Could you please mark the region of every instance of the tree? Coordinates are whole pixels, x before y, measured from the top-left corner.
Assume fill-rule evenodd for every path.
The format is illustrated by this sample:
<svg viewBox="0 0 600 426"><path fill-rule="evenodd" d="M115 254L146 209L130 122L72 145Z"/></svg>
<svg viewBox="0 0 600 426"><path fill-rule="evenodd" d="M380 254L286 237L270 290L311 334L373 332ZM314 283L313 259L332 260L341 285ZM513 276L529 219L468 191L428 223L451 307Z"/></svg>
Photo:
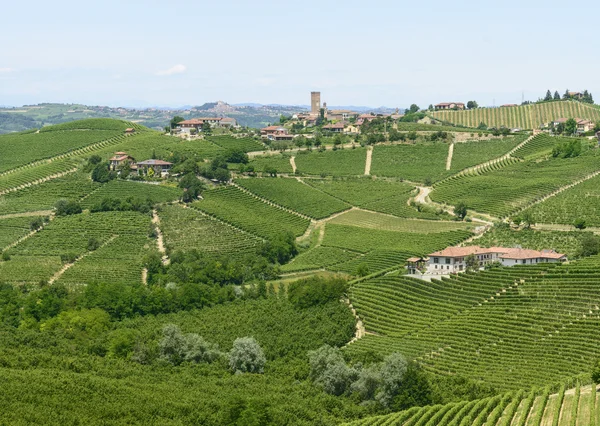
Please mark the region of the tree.
<svg viewBox="0 0 600 426"><path fill-rule="evenodd" d="M550 90L547 90L546 97L545 95L544 101L550 101L554 98L552 98L552 94Z"/></svg>
<svg viewBox="0 0 600 426"><path fill-rule="evenodd" d="M533 216L529 210L527 210L522 213L521 220L521 224L522 222L523 226L525 229L529 229L534 222L534 220Z"/></svg>
<svg viewBox="0 0 600 426"><path fill-rule="evenodd" d="M577 129L577 123L574 118L570 118L566 121L565 126L565 132L569 135L575 134L575 133Z"/></svg>
<svg viewBox="0 0 600 426"><path fill-rule="evenodd" d="M398 353L393 353L387 357L386 357L380 370L381 380L380 390L376 396L376 399L385 407L390 407L394 399L401 389L403 384L403 380L408 367L408 364L404 356Z"/></svg>
<svg viewBox="0 0 600 426"><path fill-rule="evenodd" d="M101 183L105 183L113 179L114 179L115 175L110 172L108 163L100 163L95 166L92 171L91 176L93 181Z"/></svg>
<svg viewBox="0 0 600 426"><path fill-rule="evenodd" d="M478 108L478 103L475 101L468 101L467 104L467 108L470 109L474 109Z"/></svg>
<svg viewBox="0 0 600 426"><path fill-rule="evenodd" d="M177 125L181 122L186 120L183 117L179 116L175 116L171 119L170 124L171 129L177 127Z"/></svg>
<svg viewBox="0 0 600 426"><path fill-rule="evenodd" d="M479 268L479 261L474 253L469 255L465 257L465 262L466 270L469 271L477 271Z"/></svg>
<svg viewBox="0 0 600 426"><path fill-rule="evenodd" d="M229 354L229 366L232 371L236 373L256 373L263 374L266 362L266 358L262 349L256 340L252 337L244 337L242 338L238 338L234 341L233 346Z"/></svg>
<svg viewBox="0 0 600 426"><path fill-rule="evenodd" d="M63 199L56 202L55 207L57 216L65 216L69 215L78 214L82 212L82 207L78 202L70 200L65 200Z"/></svg>
<svg viewBox="0 0 600 426"><path fill-rule="evenodd" d="M582 230L586 228L586 221L583 219L576 219L574 222L574 227L577 229Z"/></svg>
<svg viewBox="0 0 600 426"><path fill-rule="evenodd" d="M480 130L487 130L488 128L488 127L484 122L480 122L480 123L477 128Z"/></svg>
<svg viewBox="0 0 600 426"><path fill-rule="evenodd" d="M179 365L185 360L186 354L186 347L187 345L185 337L179 328L179 327L173 324L168 324L163 327L162 334L162 338L159 342L159 353L161 358L174 365Z"/></svg>
<svg viewBox="0 0 600 426"><path fill-rule="evenodd" d="M264 169L264 173L269 175L271 177L277 177L277 173L278 173L277 169L272 166L266 166Z"/></svg>
<svg viewBox="0 0 600 426"><path fill-rule="evenodd" d="M563 96L563 99L566 100L570 99L569 89L566 89L566 90Z"/></svg>
<svg viewBox="0 0 600 426"><path fill-rule="evenodd" d="M581 245L576 254L578 258L579 257L584 257L596 255L600 253L600 237L594 235L590 233L585 233L584 237L581 240Z"/></svg>
<svg viewBox="0 0 600 426"><path fill-rule="evenodd" d="M211 124L205 121L202 125L202 133L206 135L206 136L210 136L212 133L212 129Z"/></svg>
<svg viewBox="0 0 600 426"><path fill-rule="evenodd" d="M461 220L464 220L467 214L467 206L464 202L460 202L455 206L454 211L455 215Z"/></svg>
<svg viewBox="0 0 600 426"><path fill-rule="evenodd" d="M339 348L327 345L323 345L318 349L308 353L310 369L310 377L316 385L321 386L325 392L334 395L342 395L347 391L358 376L357 371L347 366Z"/></svg>
<svg viewBox="0 0 600 426"><path fill-rule="evenodd" d="M192 201L198 198L198 197L205 188L204 183L198 179L194 173L187 173L180 181L178 186L184 190L182 197L182 201L187 203Z"/></svg>
<svg viewBox="0 0 600 426"><path fill-rule="evenodd" d="M434 107L431 103L428 107L429 112L430 111L434 111Z"/></svg>
<svg viewBox="0 0 600 426"><path fill-rule="evenodd" d="M558 91L555 91L554 94L553 99L555 100L559 100L561 99L560 95Z"/></svg>
<svg viewBox="0 0 600 426"><path fill-rule="evenodd" d="M409 113L413 114L418 112L421 109L416 104L412 104L409 108Z"/></svg>

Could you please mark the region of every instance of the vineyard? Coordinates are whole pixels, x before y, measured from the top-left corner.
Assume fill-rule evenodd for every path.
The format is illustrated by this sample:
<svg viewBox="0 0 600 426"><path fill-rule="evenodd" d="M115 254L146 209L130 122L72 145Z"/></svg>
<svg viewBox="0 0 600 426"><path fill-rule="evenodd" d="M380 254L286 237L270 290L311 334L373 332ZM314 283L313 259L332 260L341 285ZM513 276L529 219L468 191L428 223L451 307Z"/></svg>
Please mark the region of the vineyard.
<svg viewBox="0 0 600 426"><path fill-rule="evenodd" d="M481 108L465 111L438 111L430 113L432 117L445 122L474 128L483 122L489 127L502 127L526 129L536 129L542 124L561 118L582 118L592 120L596 122L600 121L600 109L594 106L579 102L571 101L558 101L511 107L489 108Z"/></svg>
<svg viewBox="0 0 600 426"><path fill-rule="evenodd" d="M274 203L285 207L315 219L321 219L330 216L335 213L348 209L350 206L342 201L327 194L319 191L295 179L283 178L265 179L237 179L236 183L253 193Z"/></svg>
<svg viewBox="0 0 600 426"><path fill-rule="evenodd" d="M163 203L177 200L181 195L181 189L169 186L148 184L138 182L117 180L113 180L103 185L92 192L81 202L83 208L90 208L107 198L121 200L134 199L142 201L149 200L152 204Z"/></svg>
<svg viewBox="0 0 600 426"><path fill-rule="evenodd" d="M600 177L597 176L573 187L526 210L531 213L533 220L538 223L543 223L572 224L579 219L584 220L586 225L600 227L600 219L598 212L600 205Z"/></svg>
<svg viewBox="0 0 600 426"><path fill-rule="evenodd" d="M302 235L308 226L309 220L295 214L265 203L257 198L234 187L229 186L207 191L203 195L203 200L193 203L194 207L225 222L262 238L272 238L285 233L290 232L296 236Z"/></svg>
<svg viewBox="0 0 600 426"><path fill-rule="evenodd" d="M229 136L213 136L206 139L210 142L221 147L226 150L237 150L247 152L256 151L260 151L265 150L265 146L261 143L254 139L250 138L237 138Z"/></svg>
<svg viewBox="0 0 600 426"><path fill-rule="evenodd" d="M408 278L385 277L358 283L352 290L351 300L365 324L366 329L378 331L378 336L367 336L347 348L350 355L369 350L386 353L398 350L407 356L416 360L431 373L457 375L485 381L499 390L515 390L558 383L588 370L600 348L594 332L600 324L600 317L598 291L600 258L596 257L565 266L541 265L534 267L501 268L476 274L466 274L425 283Z"/></svg>
<svg viewBox="0 0 600 426"><path fill-rule="evenodd" d="M276 155L272 155L260 156L252 158L248 164L255 168L253 169L257 172L264 172L265 170L272 169L276 170L279 173L293 173L290 161L290 156L286 154L278 154Z"/></svg>
<svg viewBox="0 0 600 426"><path fill-rule="evenodd" d="M461 201L466 203L471 209L501 217L507 216L563 186L567 185L592 173L598 169L598 151L580 157L568 159L554 159L538 162L533 161L512 163L477 175L464 175L446 180L438 184L430 195L432 200L453 205Z"/></svg>
<svg viewBox="0 0 600 426"><path fill-rule="evenodd" d="M30 231L30 223L33 218L29 217L16 217L12 218L0 218L0 252L6 247L20 238L26 236Z"/></svg>
<svg viewBox="0 0 600 426"><path fill-rule="evenodd" d="M195 209L185 208L179 205L164 206L160 211L159 215L161 222L161 228L164 234L167 248L172 251L181 250L188 251L194 249L211 256L227 256L240 257L245 254L255 252L262 240L256 237L201 213Z"/></svg>
<svg viewBox="0 0 600 426"><path fill-rule="evenodd" d="M373 154L371 174L377 176L395 177L411 181L422 182L428 179L432 181L436 181L441 179L450 175L450 171L446 171L446 161L448 154L448 145L444 143L429 143L427 144L407 144L388 146L375 146Z"/></svg>
<svg viewBox="0 0 600 426"><path fill-rule="evenodd" d="M323 176L359 176L364 174L366 155L366 149L362 148L356 148L354 149L346 149L334 151L328 150L320 152L316 151L299 151L295 159L298 173L303 173L311 175Z"/></svg>
<svg viewBox="0 0 600 426"><path fill-rule="evenodd" d="M73 121L55 125L43 127L40 131L42 133L58 131L64 131L81 130L92 131L103 130L114 131L122 133L128 128L132 128L136 131L148 131L146 127L130 122L121 120L98 118L94 118L90 119L86 119Z"/></svg>
<svg viewBox="0 0 600 426"><path fill-rule="evenodd" d="M506 154L526 139L528 137L526 136L519 136L509 137L497 140L483 141L477 141L462 143L455 143L453 156L451 166L451 171L457 172L476 165L502 156Z"/></svg>

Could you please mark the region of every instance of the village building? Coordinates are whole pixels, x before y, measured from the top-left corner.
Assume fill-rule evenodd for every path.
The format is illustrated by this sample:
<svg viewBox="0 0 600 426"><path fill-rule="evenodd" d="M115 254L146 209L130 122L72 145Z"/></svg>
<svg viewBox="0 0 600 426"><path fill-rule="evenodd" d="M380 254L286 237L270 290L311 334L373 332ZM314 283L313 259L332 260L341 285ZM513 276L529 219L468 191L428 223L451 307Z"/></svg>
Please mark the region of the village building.
<svg viewBox="0 0 600 426"><path fill-rule="evenodd" d="M327 119L331 121L347 121L351 119L355 119L361 114L359 113L354 111L348 110L332 110L327 112Z"/></svg>
<svg viewBox="0 0 600 426"><path fill-rule="evenodd" d="M135 129L133 128L128 128L126 129L125 130L125 134L131 134L135 133Z"/></svg>
<svg viewBox="0 0 600 426"><path fill-rule="evenodd" d="M349 124L345 127L344 132L346 134L353 135L358 134L360 133L360 129L359 126L353 124Z"/></svg>
<svg viewBox="0 0 600 426"><path fill-rule="evenodd" d="M451 110L455 109L464 110L465 108L465 104L460 102L446 102L442 103L439 103L434 106L436 110Z"/></svg>
<svg viewBox="0 0 600 426"><path fill-rule="evenodd" d="M129 155L125 152L116 152L113 157L109 158L109 169L113 171L117 170L121 166L127 163L131 165L135 165L135 159Z"/></svg>
<svg viewBox="0 0 600 426"><path fill-rule="evenodd" d="M148 174L151 168L154 174L158 176L162 176L168 174L173 164L162 160L151 159L136 163L138 174Z"/></svg>
<svg viewBox="0 0 600 426"><path fill-rule="evenodd" d="M595 124L593 121L585 119L576 119L577 125L577 133L585 133L591 131L595 128Z"/></svg>
<svg viewBox="0 0 600 426"><path fill-rule="evenodd" d="M563 262L567 260L566 255L550 250L545 250L541 251L518 248L512 248L496 247L484 248L477 246L469 246L465 247L449 247L443 250L431 253L427 262L426 273L433 275L452 274L462 272L467 269L467 258L474 255L477 260L480 268L493 263L499 263L504 266L527 265L532 265L540 263L546 263Z"/></svg>
<svg viewBox="0 0 600 426"><path fill-rule="evenodd" d="M261 136L261 137L266 138L270 138L268 137L277 134L287 134L289 133L288 129L282 126L272 125L274 126L268 126L260 130Z"/></svg>
<svg viewBox="0 0 600 426"><path fill-rule="evenodd" d="M427 258L419 257L411 257L407 259L407 263L406 270L407 268L407 273L411 275L418 274L422 273L425 269L427 260Z"/></svg>
<svg viewBox="0 0 600 426"><path fill-rule="evenodd" d="M201 132L203 127L206 122L213 128L218 127L222 128L237 127L237 122L234 118L222 117L202 117L200 118L196 118L183 121L177 124L182 133L190 133L193 131L190 129L194 129L198 132Z"/></svg>
<svg viewBox="0 0 600 426"><path fill-rule="evenodd" d="M331 123L323 126L322 129L329 132L336 133L341 133L343 132L345 127L345 123L343 122L339 122L337 123Z"/></svg>
<svg viewBox="0 0 600 426"><path fill-rule="evenodd" d="M570 98L573 98L581 100L583 97L583 93L579 92L569 92L567 93Z"/></svg>

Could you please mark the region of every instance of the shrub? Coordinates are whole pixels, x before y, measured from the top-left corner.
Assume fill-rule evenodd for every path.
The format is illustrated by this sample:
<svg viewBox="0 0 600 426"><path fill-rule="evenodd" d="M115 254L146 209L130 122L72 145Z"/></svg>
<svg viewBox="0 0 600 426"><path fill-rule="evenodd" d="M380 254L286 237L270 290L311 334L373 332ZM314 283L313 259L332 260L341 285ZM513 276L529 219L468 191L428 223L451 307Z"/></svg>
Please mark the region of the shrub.
<svg viewBox="0 0 600 426"><path fill-rule="evenodd" d="M577 229L582 230L586 228L586 221L583 219L576 219L574 222L574 227Z"/></svg>
<svg viewBox="0 0 600 426"><path fill-rule="evenodd" d="M77 253L69 252L70 253L65 253L60 255L61 261L64 263L73 263L77 260L78 256L78 254Z"/></svg>
<svg viewBox="0 0 600 426"><path fill-rule="evenodd" d="M185 360L186 356L187 342L179 327L173 324L168 324L163 327L162 334L162 338L159 343L159 350L160 358L165 360L171 364L175 365L179 365Z"/></svg>
<svg viewBox="0 0 600 426"><path fill-rule="evenodd" d="M400 353L394 353L385 358L380 372L381 376L381 386L376 398L383 406L390 407L395 397L401 390L405 373L407 372L408 364L405 358Z"/></svg>
<svg viewBox="0 0 600 426"><path fill-rule="evenodd" d="M82 211L80 204L75 201L63 200L59 200L55 205L56 215L63 216L77 214L81 213Z"/></svg>
<svg viewBox="0 0 600 426"><path fill-rule="evenodd" d="M339 348L324 345L317 350L308 352L310 368L310 376L314 383L322 388L327 393L340 396L346 392L357 378L358 374L356 370L347 366Z"/></svg>
<svg viewBox="0 0 600 426"><path fill-rule="evenodd" d="M266 358L262 349L256 340L251 337L243 337L235 340L232 348L229 354L229 365L231 370L236 373L263 373L266 362Z"/></svg>
<svg viewBox="0 0 600 426"><path fill-rule="evenodd" d="M100 243L96 238L92 237L90 238L89 239L87 245L87 250L90 251L94 251L100 247Z"/></svg>
<svg viewBox="0 0 600 426"><path fill-rule="evenodd" d="M10 261L11 257L9 252L6 251L2 253L2 261Z"/></svg>
<svg viewBox="0 0 600 426"><path fill-rule="evenodd" d="M44 222L44 218L40 217L36 217L30 221L30 230L34 231L39 229L43 226Z"/></svg>
<svg viewBox="0 0 600 426"><path fill-rule="evenodd" d="M331 301L339 300L343 295L347 288L347 282L340 278L332 278L330 279L318 277L313 277L292 282L288 288L288 297L291 303L297 308L304 309L313 306L323 305Z"/></svg>
<svg viewBox="0 0 600 426"><path fill-rule="evenodd" d="M111 333L109 341L108 355L113 357L122 358L128 358L134 351L138 334L135 330L129 329L118 329Z"/></svg>

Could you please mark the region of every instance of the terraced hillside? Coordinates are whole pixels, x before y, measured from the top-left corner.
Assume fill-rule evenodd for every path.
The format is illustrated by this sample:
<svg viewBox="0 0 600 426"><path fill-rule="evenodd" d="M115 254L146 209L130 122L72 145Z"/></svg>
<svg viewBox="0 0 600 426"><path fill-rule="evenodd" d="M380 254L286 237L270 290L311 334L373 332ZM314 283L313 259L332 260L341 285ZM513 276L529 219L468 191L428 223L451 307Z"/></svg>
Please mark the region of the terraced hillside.
<svg viewBox="0 0 600 426"><path fill-rule="evenodd" d="M511 107L489 108L481 108L465 111L438 111L430 113L432 117L450 123L470 127L476 127L483 122L489 127L502 127L528 129L536 129L541 125L560 118L584 118L598 122L600 118L600 109L596 106L574 101L556 101Z"/></svg>
<svg viewBox="0 0 600 426"><path fill-rule="evenodd" d="M479 400L455 402L450 404L421 407L415 407L406 411L383 416L372 417L344 424L350 426L387 425L391 426L416 425L440 426L459 425L497 425L501 426L520 425L529 425L533 426L544 425L596 425L600 419L600 407L596 385L581 386L578 382L575 388L566 390L564 385L555 393L551 393L550 389L546 388L529 392L517 391Z"/></svg>
<svg viewBox="0 0 600 426"><path fill-rule="evenodd" d="M588 370L600 351L600 345L593 330L600 326L600 256L567 265L540 265L533 267L502 268L474 274L464 274L427 283L407 277L386 276L356 283L351 290L351 299L367 330L375 333L357 341L347 348L349 355L355 356L368 351L387 353L398 351L421 364L426 370L438 375L456 375L486 382L499 391L519 390L561 382Z"/></svg>

